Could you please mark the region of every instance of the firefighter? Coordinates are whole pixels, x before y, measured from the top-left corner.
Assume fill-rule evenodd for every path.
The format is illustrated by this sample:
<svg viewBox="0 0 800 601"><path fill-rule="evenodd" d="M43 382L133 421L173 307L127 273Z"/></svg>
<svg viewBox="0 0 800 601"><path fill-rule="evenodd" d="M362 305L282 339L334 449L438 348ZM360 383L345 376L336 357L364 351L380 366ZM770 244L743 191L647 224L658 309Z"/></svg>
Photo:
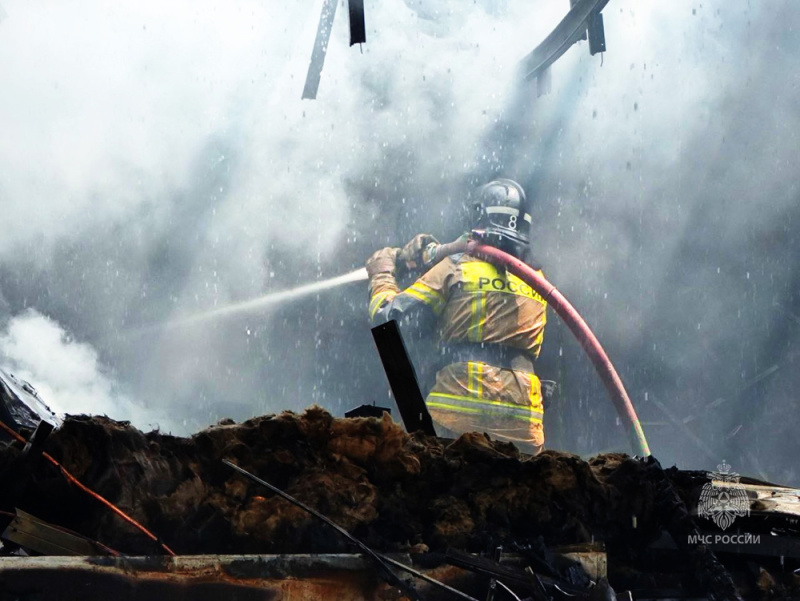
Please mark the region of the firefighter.
<svg viewBox="0 0 800 601"><path fill-rule="evenodd" d="M495 439L514 442L523 451L533 454L540 452L544 443L542 391L532 363L540 353L546 319L546 301L518 277L466 253L445 257L402 292L395 279L397 264L413 268L435 263L436 241L431 235L419 234L403 248L385 248L373 254L366 264L370 279L369 318L377 324L395 318L402 324L413 320L422 329L426 321L436 329L441 360L425 403L441 434L443 429L456 434L472 431L486 432ZM531 218L525 193L520 184L508 179L497 179L482 186L473 193L470 205L472 230L469 235L507 252L524 261L528 261Z"/></svg>

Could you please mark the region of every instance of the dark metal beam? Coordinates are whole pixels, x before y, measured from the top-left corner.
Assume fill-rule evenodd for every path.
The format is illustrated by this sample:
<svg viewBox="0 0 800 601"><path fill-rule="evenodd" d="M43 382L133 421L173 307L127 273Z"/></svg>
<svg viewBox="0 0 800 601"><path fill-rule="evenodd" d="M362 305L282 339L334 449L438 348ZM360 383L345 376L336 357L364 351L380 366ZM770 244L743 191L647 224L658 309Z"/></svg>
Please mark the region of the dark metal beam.
<svg viewBox="0 0 800 601"><path fill-rule="evenodd" d="M315 99L317 94L334 19L338 0L324 0L314 46L301 99Z"/></svg>
<svg viewBox="0 0 800 601"><path fill-rule="evenodd" d="M588 26L589 20L592 15L598 13L605 7L609 0L577 0L568 13L542 43L538 46L521 61L523 73L526 80L530 80L536 77L562 56L575 42L583 38Z"/></svg>

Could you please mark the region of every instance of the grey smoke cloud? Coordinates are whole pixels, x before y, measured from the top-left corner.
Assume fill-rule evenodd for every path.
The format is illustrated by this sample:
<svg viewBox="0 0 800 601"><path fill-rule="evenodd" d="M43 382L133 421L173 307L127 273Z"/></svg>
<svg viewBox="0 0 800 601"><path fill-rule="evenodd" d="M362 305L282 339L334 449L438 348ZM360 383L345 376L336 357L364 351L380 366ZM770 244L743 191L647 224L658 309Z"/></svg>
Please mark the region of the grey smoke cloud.
<svg viewBox="0 0 800 601"><path fill-rule="evenodd" d="M319 403L338 413L362 402L390 403L369 335L363 286L355 285L263 313L147 336L132 336L132 329L351 271L379 246L400 244L420 230L448 239L460 232L463 192L471 182L497 174L519 178L536 199L535 250L552 280L581 308L621 371L646 423L667 423L656 401L722 457L705 458L675 426L654 425L646 429L661 461L708 468L725 458L738 470L791 478L786 452L757 433L784 432L779 415L794 408L790 364L796 339L796 268L797 186L790 160L798 130L797 41L785 31L800 18L790 2L736 4L715 0L697 6L612 0L604 12L609 50L602 62L580 43L553 67L553 93L540 99L515 76L516 62L550 31L567 9L566 0L421 3L391 0L368 6L365 53L348 47L345 12L338 13L317 101L299 100L321 3L218 2L35 4L4 1L12 15L0 34L0 205L7 225L0 240L0 289L12 324L31 319L28 308L96 353L107 383L135 407L168 413L185 434L225 416L239 418ZM625 445L603 392L576 346L553 318L539 372L562 382L562 400L549 414L551 443L585 453ZM24 331L19 343L34 348L37 334ZM747 384L774 365L784 366L753 384Z"/></svg>
<svg viewBox="0 0 800 601"><path fill-rule="evenodd" d="M61 325L30 308L10 320L4 330L0 332L0 364L19 378L36 384L37 390L53 411L60 415L82 413L111 416L119 420L128 420L149 428L170 431L182 427L181 422L156 407L148 407L138 404L126 395L114 378L100 362L97 353L89 344L74 341Z"/></svg>
<svg viewBox="0 0 800 601"><path fill-rule="evenodd" d="M4 283L14 311L35 306L93 344L134 391L195 417L194 428L232 410L237 415L327 401L317 382L319 312L270 327L266 318L141 338L128 337L126 330L315 279L342 266L330 255L335 249L353 263L361 263L374 246L408 235L413 227L385 217L438 213L454 178L471 170L477 136L493 115L525 40L481 52L479 44L487 24L484 7L471 14L452 3L436 14L419 14L415 4L396 1L371 9L371 42L362 56L346 45L346 22L338 20L317 102L300 102L299 97L320 3L297 3L289 12L244 2L232 8L220 3L120 5L110 10L102 4L18 6L1 48L3 89L15 90L0 101L5 137L0 152L0 195L9 221L26 225L9 231L0 244ZM547 28L519 5L491 13L492 35L511 37L514 19L531 22L531 31ZM269 368L271 353L287 358L285 368ZM353 329L351 304L345 328ZM197 414L197 400L208 412ZM264 391L279 390L280 400Z"/></svg>
<svg viewBox="0 0 800 601"><path fill-rule="evenodd" d="M797 178L789 166L798 129L796 76L792 67L800 49L789 33L800 19L797 8L786 2L754 6L711 2L678 10L672 5L633 8L608 5L606 20L612 49L600 70L575 67L581 81L576 95L562 89L536 106L542 125L530 135L545 153L537 162L542 204L541 252L552 277L585 312L626 377L657 453L685 465L713 468L716 456L736 459L742 470L778 479L796 479L789 460L794 438L784 417L795 411L797 378L791 367L797 342L798 328L774 304L796 307L796 247L792 233L799 226ZM593 432L575 419L588 447L603 443L602 426ZM563 101L571 100L569 115L563 116ZM693 442L692 435L704 441L704 449Z"/></svg>

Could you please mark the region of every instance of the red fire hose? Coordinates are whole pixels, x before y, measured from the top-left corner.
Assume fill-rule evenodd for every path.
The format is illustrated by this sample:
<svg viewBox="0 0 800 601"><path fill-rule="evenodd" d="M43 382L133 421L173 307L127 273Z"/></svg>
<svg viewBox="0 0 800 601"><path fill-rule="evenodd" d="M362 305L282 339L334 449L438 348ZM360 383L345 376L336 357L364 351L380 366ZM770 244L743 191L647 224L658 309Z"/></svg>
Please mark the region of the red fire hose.
<svg viewBox="0 0 800 601"><path fill-rule="evenodd" d="M651 454L640 422L631 401L619 376L597 338L577 311L554 285L522 261L496 248L471 239L466 246L466 251L470 254L493 264L506 269L527 283L545 299L567 325L578 340L589 357L606 388L620 418L626 427L634 452L644 457ZM443 252L437 251L437 258L441 258L453 252L464 252L464 242L442 245ZM462 248L456 249L456 244Z"/></svg>

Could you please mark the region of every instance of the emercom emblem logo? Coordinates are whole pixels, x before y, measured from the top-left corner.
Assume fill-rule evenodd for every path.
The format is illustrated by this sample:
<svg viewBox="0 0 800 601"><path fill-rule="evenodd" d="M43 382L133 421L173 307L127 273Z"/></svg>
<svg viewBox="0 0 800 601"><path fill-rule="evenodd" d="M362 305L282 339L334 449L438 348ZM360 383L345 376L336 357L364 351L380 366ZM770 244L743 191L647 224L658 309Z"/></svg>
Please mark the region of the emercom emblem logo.
<svg viewBox="0 0 800 601"><path fill-rule="evenodd" d="M724 460L718 467L719 472L709 472L710 481L703 486L700 496L697 512L698 516L713 520L716 525L724 531L733 523L736 518L749 515L750 502L745 489L743 485L739 483L740 475L730 471L731 467Z"/></svg>

